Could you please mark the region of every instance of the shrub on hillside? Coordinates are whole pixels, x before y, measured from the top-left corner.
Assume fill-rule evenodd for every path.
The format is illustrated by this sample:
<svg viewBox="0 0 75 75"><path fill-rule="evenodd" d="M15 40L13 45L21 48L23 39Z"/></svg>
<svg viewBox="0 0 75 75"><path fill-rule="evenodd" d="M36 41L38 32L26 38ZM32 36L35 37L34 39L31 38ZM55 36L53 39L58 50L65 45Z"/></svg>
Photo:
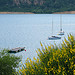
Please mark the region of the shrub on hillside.
<svg viewBox="0 0 75 75"><path fill-rule="evenodd" d="M19 73L22 75L75 75L75 41L74 37L70 34L68 37L68 41L67 39L64 39L63 44L62 42L60 47L56 46L56 43L55 45L51 45L47 47L45 45L45 49L42 44L41 42L42 51L41 49L38 49L37 53L38 55L37 59L34 57L33 59L35 60L32 60L28 58L22 68L22 69L19 70Z"/></svg>

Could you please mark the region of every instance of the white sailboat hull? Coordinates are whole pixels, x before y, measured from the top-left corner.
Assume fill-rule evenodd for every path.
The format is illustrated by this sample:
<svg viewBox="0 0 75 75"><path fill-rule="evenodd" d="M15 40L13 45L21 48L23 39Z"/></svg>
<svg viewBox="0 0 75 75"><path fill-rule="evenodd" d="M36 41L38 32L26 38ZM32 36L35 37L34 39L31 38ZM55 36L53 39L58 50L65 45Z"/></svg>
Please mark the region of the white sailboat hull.
<svg viewBox="0 0 75 75"><path fill-rule="evenodd" d="M61 37L55 36L51 36L47 38L49 39L47 40L56 40L61 39Z"/></svg>
<svg viewBox="0 0 75 75"><path fill-rule="evenodd" d="M64 35L64 31L61 31L57 34L60 35Z"/></svg>

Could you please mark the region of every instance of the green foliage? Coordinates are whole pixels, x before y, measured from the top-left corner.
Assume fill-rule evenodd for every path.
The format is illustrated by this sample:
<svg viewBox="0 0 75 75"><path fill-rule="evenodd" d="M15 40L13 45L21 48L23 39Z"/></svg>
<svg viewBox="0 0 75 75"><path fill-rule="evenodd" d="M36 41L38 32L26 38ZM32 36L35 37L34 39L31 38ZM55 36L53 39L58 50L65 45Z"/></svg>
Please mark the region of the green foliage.
<svg viewBox="0 0 75 75"><path fill-rule="evenodd" d="M0 54L0 75L14 75L15 72L16 74L16 70L15 67L16 69L19 65L20 60L21 62L21 57L18 57L14 55L10 54L9 54L7 49L5 49L1 51Z"/></svg>
<svg viewBox="0 0 75 75"><path fill-rule="evenodd" d="M22 69L19 70L19 73L22 75L75 75L75 38L71 35L68 36L68 41L67 39L63 39L65 40L61 43L61 47L56 46L56 43L55 45L51 45L47 47L45 45L45 49L42 44L43 43L40 43L42 48L42 50L38 49L37 53L38 55L38 56L36 59L34 56L33 60L32 60L28 58L22 68Z"/></svg>
<svg viewBox="0 0 75 75"><path fill-rule="evenodd" d="M28 0L30 1L26 0L26 3L25 0L0 0L0 11L4 11L2 12L6 11L11 12L27 12L40 13L51 13L56 12L69 11L75 11L75 1L73 0Z"/></svg>

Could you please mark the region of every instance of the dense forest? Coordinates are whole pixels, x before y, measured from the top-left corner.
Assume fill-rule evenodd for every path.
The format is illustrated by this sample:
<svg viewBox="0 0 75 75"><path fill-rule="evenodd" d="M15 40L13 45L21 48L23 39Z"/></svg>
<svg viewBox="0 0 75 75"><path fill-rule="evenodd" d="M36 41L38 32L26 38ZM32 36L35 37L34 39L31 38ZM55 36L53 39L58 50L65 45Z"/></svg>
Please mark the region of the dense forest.
<svg viewBox="0 0 75 75"><path fill-rule="evenodd" d="M70 11L74 11L75 9L75 0L0 0L0 12L27 12L40 13L50 13L57 12Z"/></svg>

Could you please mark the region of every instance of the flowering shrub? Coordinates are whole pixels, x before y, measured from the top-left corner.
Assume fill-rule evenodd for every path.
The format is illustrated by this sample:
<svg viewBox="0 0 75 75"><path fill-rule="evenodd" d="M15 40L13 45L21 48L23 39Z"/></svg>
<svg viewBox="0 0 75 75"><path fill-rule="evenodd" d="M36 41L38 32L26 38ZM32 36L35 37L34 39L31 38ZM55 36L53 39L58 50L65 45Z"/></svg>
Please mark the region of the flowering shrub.
<svg viewBox="0 0 75 75"><path fill-rule="evenodd" d="M42 44L43 43L40 43L42 48L42 50L40 49L38 49L37 54L38 55L37 60L34 56L33 60L34 58L33 62L32 60L28 58L22 68L22 69L19 70L19 73L22 75L75 75L75 41L74 37L70 34L69 36L68 34L68 41L67 39L63 39L65 40L61 43L61 47L56 46L56 43L55 45L51 45L47 47L45 45L45 49Z"/></svg>

